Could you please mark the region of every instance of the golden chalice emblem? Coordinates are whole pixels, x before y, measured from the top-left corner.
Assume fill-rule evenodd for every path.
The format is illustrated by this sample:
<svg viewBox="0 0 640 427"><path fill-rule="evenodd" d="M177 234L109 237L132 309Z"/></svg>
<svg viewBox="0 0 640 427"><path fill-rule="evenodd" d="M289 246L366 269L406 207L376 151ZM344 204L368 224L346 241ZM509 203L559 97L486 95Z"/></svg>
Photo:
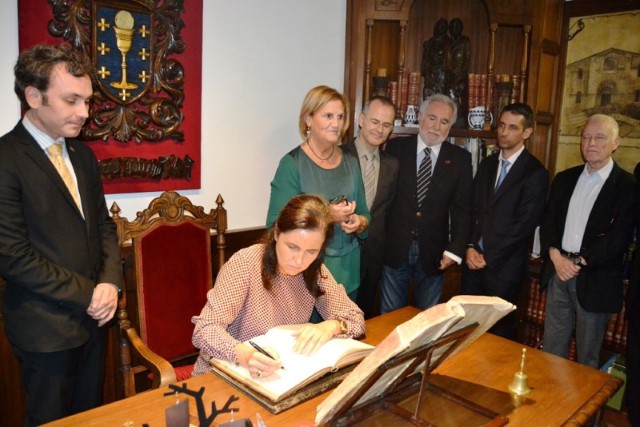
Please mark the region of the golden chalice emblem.
<svg viewBox="0 0 640 427"><path fill-rule="evenodd" d="M122 71L122 77L120 82L111 82L110 85L115 88L124 90L131 89L135 89L139 86L136 84L127 82L127 64L126 57L131 48L134 31L134 20L133 15L129 12L121 9L115 16L115 24L114 29L116 36L116 44L122 55L122 61L121 65Z"/></svg>

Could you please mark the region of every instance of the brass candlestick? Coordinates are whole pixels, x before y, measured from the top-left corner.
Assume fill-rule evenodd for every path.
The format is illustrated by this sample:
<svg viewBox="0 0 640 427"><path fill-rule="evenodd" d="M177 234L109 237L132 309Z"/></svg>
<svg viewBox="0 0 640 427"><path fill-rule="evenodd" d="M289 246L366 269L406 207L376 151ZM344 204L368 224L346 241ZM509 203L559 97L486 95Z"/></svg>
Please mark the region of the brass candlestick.
<svg viewBox="0 0 640 427"><path fill-rule="evenodd" d="M524 371L525 358L526 352L526 348L522 348L522 353L520 367L520 371L515 374L513 379L511 383L508 388L510 392L511 392L518 396L522 396L528 394L531 390L528 384L528 378Z"/></svg>
<svg viewBox="0 0 640 427"><path fill-rule="evenodd" d="M122 55L122 61L121 65L122 71L122 77L120 82L111 82L110 85L115 88L120 89L135 89L139 86L136 84L127 82L127 62L126 57L131 48L132 44L134 29L134 20L133 16L129 11L121 10L116 14L114 30L116 35L116 44Z"/></svg>

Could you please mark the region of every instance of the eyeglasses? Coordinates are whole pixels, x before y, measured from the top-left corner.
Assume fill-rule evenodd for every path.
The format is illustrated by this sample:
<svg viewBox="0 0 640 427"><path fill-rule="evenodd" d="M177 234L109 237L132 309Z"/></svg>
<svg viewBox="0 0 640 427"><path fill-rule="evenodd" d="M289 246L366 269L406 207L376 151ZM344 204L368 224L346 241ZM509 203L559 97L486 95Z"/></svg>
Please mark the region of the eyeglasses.
<svg viewBox="0 0 640 427"><path fill-rule="evenodd" d="M590 143L592 139L593 140L598 144L606 143L605 142L609 139L605 136L601 135L597 135L595 136L582 136L581 139L582 143Z"/></svg>
<svg viewBox="0 0 640 427"><path fill-rule="evenodd" d="M372 126L377 127L381 125L382 125L383 129L389 131L387 130L391 130L395 127L393 123L386 122L382 122L377 119L373 118L367 118L367 120Z"/></svg>

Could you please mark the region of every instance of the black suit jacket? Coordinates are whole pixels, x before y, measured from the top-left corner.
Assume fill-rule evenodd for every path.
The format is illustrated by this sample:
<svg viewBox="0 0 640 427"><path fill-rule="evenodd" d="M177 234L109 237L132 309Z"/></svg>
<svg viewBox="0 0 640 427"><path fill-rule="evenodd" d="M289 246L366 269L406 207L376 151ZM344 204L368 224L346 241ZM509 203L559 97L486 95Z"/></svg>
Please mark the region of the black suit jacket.
<svg viewBox="0 0 640 427"><path fill-rule="evenodd" d="M603 186L589 215L580 249L580 253L587 263L582 269L577 277L577 297L582 307L586 310L594 312L617 312L622 308L622 285L624 256L631 238L635 217L635 197L633 176L614 164L613 170ZM555 268L549 257L548 251L550 247L561 249L566 217L570 200L584 165L580 165L557 174L553 182L541 230L541 249L544 261L542 272L542 286L546 286L555 273Z"/></svg>
<svg viewBox="0 0 640 427"><path fill-rule="evenodd" d="M376 194L370 210L371 218L368 230L368 235L367 239L363 241L362 251L363 267L375 270L374 276L379 278L384 260L385 246L385 233L387 218L395 192L399 168L398 160L383 150L379 150L380 158L380 164ZM349 153L354 156L360 161L358 153L354 141L343 145L343 151Z"/></svg>
<svg viewBox="0 0 640 427"><path fill-rule="evenodd" d="M60 176L45 153L19 122L14 129L0 139L0 274L7 281L4 299L4 312L6 335L13 345L26 351L48 352L74 348L87 341L90 329L98 323L86 314L96 283L107 282L120 286L122 274L115 225L109 216L105 201L97 162L91 150L80 141L67 140L67 147L77 180L84 213L84 219Z"/></svg>
<svg viewBox="0 0 640 427"><path fill-rule="evenodd" d="M547 195L548 183L548 173L542 164L525 149L511 167L500 187L494 191L500 155L497 153L483 160L479 166L474 182L474 199L472 215L472 229L470 246L476 246L482 236L483 252L487 268L491 268L500 279L520 283L526 263L530 238L542 219Z"/></svg>
<svg viewBox="0 0 640 427"><path fill-rule="evenodd" d="M406 259L413 236L412 232L417 231L422 266L425 273L431 275L443 273L436 266L445 250L464 258L470 229L470 219L472 188L472 167L470 153L459 147L444 141L434 167L431 182L422 208L418 207L416 197L417 175L416 169L417 147L417 135L393 139L388 142L386 151L398 159L400 166L396 193L391 208L387 229L385 265L395 268L399 267Z"/></svg>

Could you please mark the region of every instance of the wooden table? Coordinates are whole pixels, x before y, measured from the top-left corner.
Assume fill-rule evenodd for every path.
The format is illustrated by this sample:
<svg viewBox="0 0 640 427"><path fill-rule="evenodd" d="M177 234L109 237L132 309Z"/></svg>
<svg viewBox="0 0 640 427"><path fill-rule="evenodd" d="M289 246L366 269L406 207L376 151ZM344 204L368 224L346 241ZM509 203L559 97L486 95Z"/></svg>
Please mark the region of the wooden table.
<svg viewBox="0 0 640 427"><path fill-rule="evenodd" d="M534 349L528 349L525 369L532 392L524 398L516 401L506 389L519 368L522 345L485 333L475 342L439 367L431 377L433 382L507 417L512 425L581 425L599 410L622 384L616 377ZM169 389L165 388L147 392L48 424L50 426L122 426L129 421L136 427L146 423L151 427L165 426L164 410L175 402L175 396L163 396ZM211 410L211 402L215 401L218 407L222 406L233 393L241 398L231 406L238 409L233 418L251 418L255 425L255 415L259 412L267 427L288 426L312 426L318 404L325 398L325 393L275 416L212 373L187 380L188 387L193 390L205 387L204 399L207 415ZM421 415L438 425L465 425L470 422L478 424L478 415L461 409L429 393L423 404ZM411 306L367 321L367 342L373 344L380 342L395 326L413 317L419 311ZM374 426L407 425L407 422L385 412L381 412L361 425ZM232 420L230 414L222 414L215 419L216 424ZM191 423L197 424L195 404L190 402ZM415 403L408 399L405 403L410 406Z"/></svg>

